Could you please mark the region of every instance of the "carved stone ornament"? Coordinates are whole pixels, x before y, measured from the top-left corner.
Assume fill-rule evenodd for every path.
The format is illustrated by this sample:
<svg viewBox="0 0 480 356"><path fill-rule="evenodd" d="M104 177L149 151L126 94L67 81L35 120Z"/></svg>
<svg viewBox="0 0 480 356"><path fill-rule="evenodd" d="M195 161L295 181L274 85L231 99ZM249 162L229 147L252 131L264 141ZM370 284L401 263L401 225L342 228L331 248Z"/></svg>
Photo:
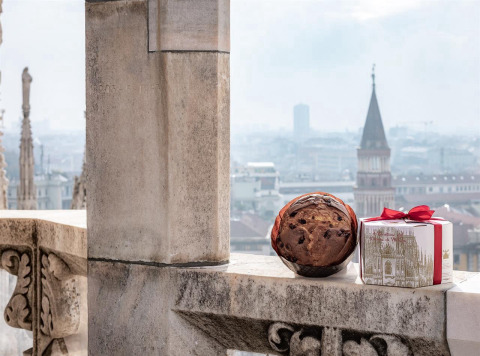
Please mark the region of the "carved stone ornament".
<svg viewBox="0 0 480 356"><path fill-rule="evenodd" d="M0 251L1 267L11 274L17 276L17 282L12 296L4 311L4 317L7 324L12 327L24 329L33 332L34 342L34 348L25 351L24 355L50 356L55 355L69 355L64 338L74 334L78 331L80 323L80 302L77 287L76 277L68 265L54 253L46 253L38 249L39 259L32 259L32 253L11 249ZM39 269L40 282L33 279ZM41 303L33 303L37 299Z"/></svg>
<svg viewBox="0 0 480 356"><path fill-rule="evenodd" d="M32 283L32 269L30 256L26 253L21 253L14 250L5 250L1 255L2 268L11 274L17 276L17 282L12 296L4 311L4 317L7 324L12 327L32 331L32 313L31 304L33 292Z"/></svg>
<svg viewBox="0 0 480 356"><path fill-rule="evenodd" d="M305 328L296 331L293 327L285 323L277 322L270 325L268 332L268 340L273 350L282 353L287 353L291 356L316 356L320 355L321 346L321 342L319 337L315 331Z"/></svg>
<svg viewBox="0 0 480 356"><path fill-rule="evenodd" d="M345 356L413 356L413 353L408 346L403 343L398 337L390 335L373 335L368 341L364 338L361 339L360 344L355 341L346 341L343 346L343 352Z"/></svg>
<svg viewBox="0 0 480 356"><path fill-rule="evenodd" d="M59 258L54 253L42 254L41 263L41 285L42 289L41 298L40 329L43 334L52 338L62 338L73 334L77 331L80 320L80 307L76 287L75 279L68 266Z"/></svg>
<svg viewBox="0 0 480 356"><path fill-rule="evenodd" d="M319 356L323 354L332 352L336 355L351 356L413 356L413 352L399 337L391 335L374 335L370 337L362 337L359 342L352 340L343 340L339 333L338 338L327 335L323 335L328 328L324 328L321 332L317 327L297 327L281 322L276 322L270 325L268 332L268 340L270 345L273 350L286 355L293 356ZM327 341L321 339L327 337Z"/></svg>

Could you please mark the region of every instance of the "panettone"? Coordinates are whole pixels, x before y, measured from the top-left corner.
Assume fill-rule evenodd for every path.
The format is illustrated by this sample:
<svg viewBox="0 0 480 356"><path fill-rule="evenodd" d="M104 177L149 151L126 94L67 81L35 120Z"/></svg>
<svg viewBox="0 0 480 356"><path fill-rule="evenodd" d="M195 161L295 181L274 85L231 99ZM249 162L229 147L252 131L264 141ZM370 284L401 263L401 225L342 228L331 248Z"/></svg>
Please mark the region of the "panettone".
<svg viewBox="0 0 480 356"><path fill-rule="evenodd" d="M357 220L353 210L339 199L327 193L318 192L304 195L293 200L280 211L271 234L272 246L277 253L290 268L294 267L295 271L301 275L302 266L326 268L317 275L326 275L334 273L343 268L342 264L351 256L357 244ZM316 275L315 269L307 268L310 275Z"/></svg>

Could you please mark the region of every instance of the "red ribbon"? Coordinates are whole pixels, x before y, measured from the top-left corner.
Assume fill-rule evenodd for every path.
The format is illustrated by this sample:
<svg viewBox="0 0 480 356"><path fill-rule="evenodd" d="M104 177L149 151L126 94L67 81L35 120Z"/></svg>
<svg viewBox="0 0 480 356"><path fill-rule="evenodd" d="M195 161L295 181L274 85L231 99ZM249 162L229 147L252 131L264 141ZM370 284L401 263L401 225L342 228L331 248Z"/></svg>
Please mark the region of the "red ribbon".
<svg viewBox="0 0 480 356"><path fill-rule="evenodd" d="M413 208L407 213L402 212L387 208L384 208L383 212L382 212L381 216L367 219L365 219L366 222L384 220L408 219L417 221L438 220L444 220L437 218L432 218L434 211L430 209L427 205L421 205Z"/></svg>
<svg viewBox="0 0 480 356"><path fill-rule="evenodd" d="M434 270L433 285L441 284L442 276L442 225L434 220L445 220L441 218L433 218L434 210L430 210L429 206L425 205L421 205L413 208L407 213L391 209L385 208L380 216L367 219L364 219L365 222L385 220L389 220L406 219L430 223L434 225ZM362 269L360 270L361 277L363 277Z"/></svg>

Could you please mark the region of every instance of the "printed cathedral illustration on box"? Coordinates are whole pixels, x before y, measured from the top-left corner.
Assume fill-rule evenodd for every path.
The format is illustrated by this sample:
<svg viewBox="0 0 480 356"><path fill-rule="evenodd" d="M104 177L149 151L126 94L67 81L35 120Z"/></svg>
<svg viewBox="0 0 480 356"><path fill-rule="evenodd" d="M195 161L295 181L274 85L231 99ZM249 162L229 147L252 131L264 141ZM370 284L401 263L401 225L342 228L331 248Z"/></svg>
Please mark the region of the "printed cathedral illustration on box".
<svg viewBox="0 0 480 356"><path fill-rule="evenodd" d="M365 244L364 249L365 257L364 280L366 284L373 284L394 286L416 288L430 285L433 278L433 245L427 244L424 246L420 246L416 239L413 226L411 227L387 227L383 228L365 227Z"/></svg>

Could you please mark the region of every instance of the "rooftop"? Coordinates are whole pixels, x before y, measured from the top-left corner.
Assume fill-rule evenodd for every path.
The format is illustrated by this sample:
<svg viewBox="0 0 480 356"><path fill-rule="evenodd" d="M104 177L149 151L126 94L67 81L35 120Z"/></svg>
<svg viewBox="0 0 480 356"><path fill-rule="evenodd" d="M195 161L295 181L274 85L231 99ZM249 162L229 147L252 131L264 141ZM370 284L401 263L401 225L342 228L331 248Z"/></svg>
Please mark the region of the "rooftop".
<svg viewBox="0 0 480 356"><path fill-rule="evenodd" d="M437 175L407 175L393 176L393 185L399 186L400 185L413 184L411 185L425 184L434 185L439 184L443 185L448 184L473 184L480 183L480 175L468 174L439 174Z"/></svg>

